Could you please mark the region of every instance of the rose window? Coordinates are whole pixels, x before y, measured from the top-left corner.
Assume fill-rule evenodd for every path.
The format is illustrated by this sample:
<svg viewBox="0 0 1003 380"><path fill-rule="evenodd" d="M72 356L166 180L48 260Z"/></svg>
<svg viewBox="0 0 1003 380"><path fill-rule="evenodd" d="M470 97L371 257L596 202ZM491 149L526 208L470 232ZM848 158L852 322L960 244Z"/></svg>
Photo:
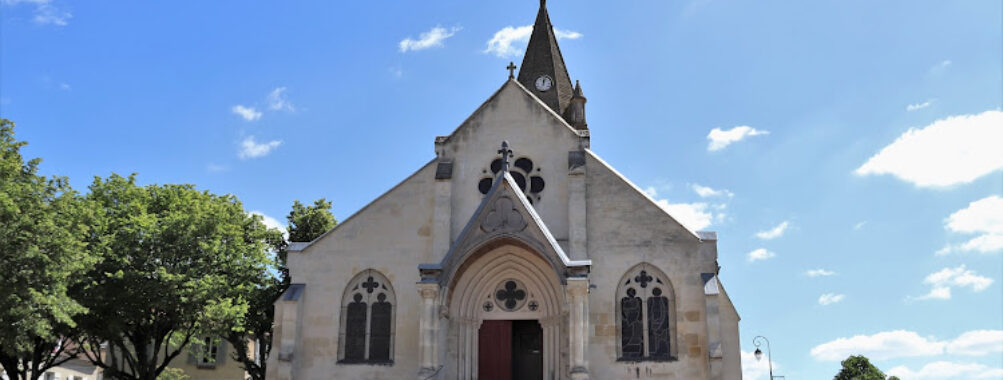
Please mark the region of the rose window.
<svg viewBox="0 0 1003 380"><path fill-rule="evenodd" d="M541 169L535 166L533 161L526 157L522 157L515 160L508 170L510 174L531 203L538 201L545 186L545 182L540 174ZM480 180L478 184L478 188L481 193L486 195L490 190L492 186L494 178L502 168L502 158L497 158L491 162L490 167L491 175ZM483 171L486 175L487 170Z"/></svg>

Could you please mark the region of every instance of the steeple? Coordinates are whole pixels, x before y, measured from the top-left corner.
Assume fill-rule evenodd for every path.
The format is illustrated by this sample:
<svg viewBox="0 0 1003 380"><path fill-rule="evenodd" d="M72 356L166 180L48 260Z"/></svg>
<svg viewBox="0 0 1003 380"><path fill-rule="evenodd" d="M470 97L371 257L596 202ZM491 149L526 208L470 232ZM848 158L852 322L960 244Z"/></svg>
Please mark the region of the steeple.
<svg viewBox="0 0 1003 380"><path fill-rule="evenodd" d="M533 93L559 115L564 115L573 95L573 86L563 60L551 22L546 7L546 0L541 0L538 13L522 64L519 69L518 81Z"/></svg>

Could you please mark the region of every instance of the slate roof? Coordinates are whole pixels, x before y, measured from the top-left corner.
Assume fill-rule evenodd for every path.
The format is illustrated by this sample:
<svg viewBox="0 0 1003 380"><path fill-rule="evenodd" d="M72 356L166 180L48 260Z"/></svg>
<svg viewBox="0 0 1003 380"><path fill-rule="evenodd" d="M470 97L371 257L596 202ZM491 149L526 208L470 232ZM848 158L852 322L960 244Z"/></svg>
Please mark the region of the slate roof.
<svg viewBox="0 0 1003 380"><path fill-rule="evenodd" d="M574 89L564 62L546 7L546 2L542 0L526 52L519 70L518 81L559 115L564 115L565 110L570 102ZM554 82L552 87L547 91L538 91L534 83L542 75L549 75Z"/></svg>

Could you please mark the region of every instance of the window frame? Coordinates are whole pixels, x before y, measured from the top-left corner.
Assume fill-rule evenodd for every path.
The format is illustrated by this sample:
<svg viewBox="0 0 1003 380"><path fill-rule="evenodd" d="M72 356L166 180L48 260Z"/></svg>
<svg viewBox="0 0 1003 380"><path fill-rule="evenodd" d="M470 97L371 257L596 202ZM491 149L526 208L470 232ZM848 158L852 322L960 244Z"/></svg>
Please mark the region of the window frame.
<svg viewBox="0 0 1003 380"><path fill-rule="evenodd" d="M644 262L631 267L618 281L614 298L614 313L616 344L616 361L621 362L661 362L678 360L678 349L680 341L678 337L676 325L678 317L676 293L668 276L654 265ZM630 287L636 291L635 297L640 299L642 330L641 337L642 355L638 358L625 358L623 354L623 320L621 299L627 296L627 291ZM650 353L651 349L649 311L649 300L656 296L651 294L656 287L660 289L663 296L667 298L669 349L668 357L652 357ZM645 287L635 286L637 277L642 271L652 278Z"/></svg>
<svg viewBox="0 0 1003 380"><path fill-rule="evenodd" d="M396 294L390 280L382 273L374 269L366 269L355 275L347 284L341 300L339 319L337 365L354 365L359 364L392 366L395 358L396 328L397 305ZM346 359L347 349L346 345L347 340L348 304L355 302L354 298L355 294L362 294L365 305L365 328L363 352L363 359ZM378 302L385 302L390 304L388 348L389 352L388 359L375 360L370 358L373 340L372 326L373 322L373 306ZM378 284L376 288L369 289L364 286L370 279ZM385 299L381 301L377 300L380 294L385 295Z"/></svg>

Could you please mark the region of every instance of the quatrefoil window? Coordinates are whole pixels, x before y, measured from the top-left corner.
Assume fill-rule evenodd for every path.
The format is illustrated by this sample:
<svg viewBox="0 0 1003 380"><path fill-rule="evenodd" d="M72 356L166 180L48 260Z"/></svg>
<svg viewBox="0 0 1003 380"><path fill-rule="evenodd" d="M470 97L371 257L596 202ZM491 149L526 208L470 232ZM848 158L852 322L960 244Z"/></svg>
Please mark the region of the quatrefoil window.
<svg viewBox="0 0 1003 380"><path fill-rule="evenodd" d="M494 292L494 298L497 305L502 309L506 311L515 311L520 309L525 303L528 297L525 287L520 281L513 279L508 279L499 283Z"/></svg>

